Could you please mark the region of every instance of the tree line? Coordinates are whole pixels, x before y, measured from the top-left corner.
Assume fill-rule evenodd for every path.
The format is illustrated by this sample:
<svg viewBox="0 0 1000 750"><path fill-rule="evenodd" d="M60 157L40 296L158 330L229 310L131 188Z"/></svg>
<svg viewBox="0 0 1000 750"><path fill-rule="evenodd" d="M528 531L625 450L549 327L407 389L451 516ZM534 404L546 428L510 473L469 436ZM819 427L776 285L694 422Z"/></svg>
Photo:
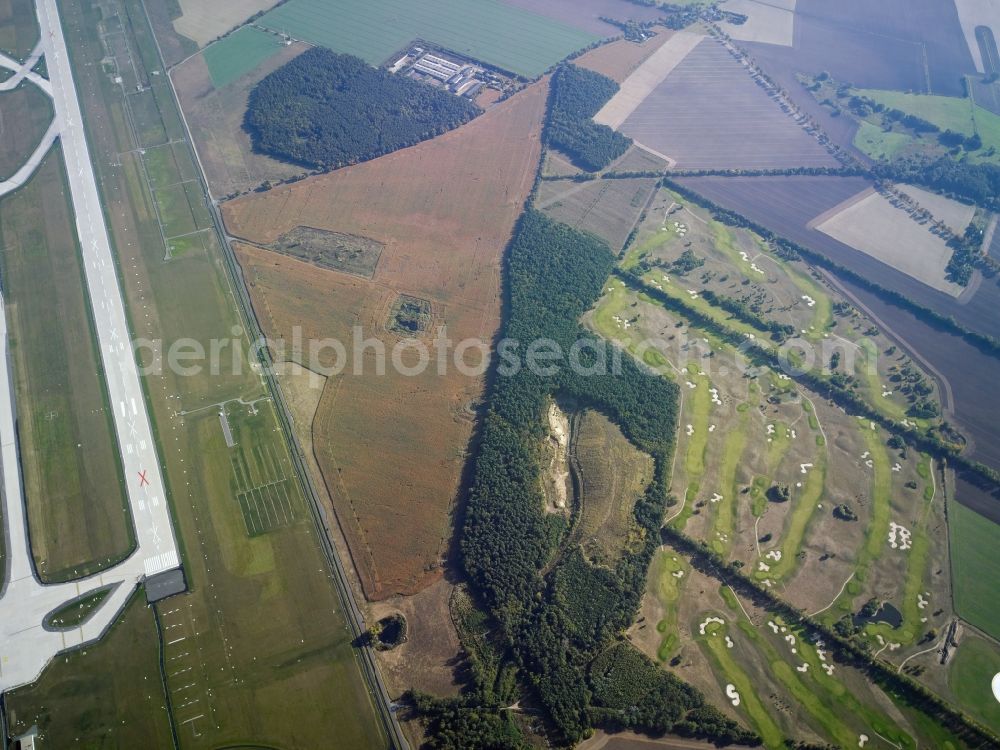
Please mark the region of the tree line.
<svg viewBox="0 0 1000 750"><path fill-rule="evenodd" d="M504 340L517 342L516 362L526 366L524 347L541 338L556 342L562 352L544 373L524 366L494 376L465 511L460 547L464 568L482 604L496 621L501 640L542 709L551 742L558 745L575 744L595 726L625 727L648 732L671 732L728 743L756 743L760 740L705 702L700 693L639 654L620 635L633 621L645 588L647 569L659 542L659 530L667 502L666 485L677 422L678 394L677 385L653 374L623 353L619 368L597 368L610 345L583 330L577 321L597 301L614 266L614 255L603 241L529 210L519 220L505 263L509 307L502 333ZM654 480L635 501L634 516L641 542L626 549L613 567L593 565L576 546L559 554L570 524L562 515L544 513L540 447L545 437L544 416L548 401L558 393L603 413L619 425L627 438L654 458ZM487 719L478 700L467 706L423 700L424 715L438 726L467 733L446 747L519 747L507 737L511 724L498 718L499 704L495 699ZM584 341L579 363L595 370L587 375L571 365L566 353ZM618 665L610 670L608 652L628 658L610 660ZM492 733L494 745L482 741L482 733ZM619 698L625 690L631 697L626 706Z"/></svg>
<svg viewBox="0 0 1000 750"><path fill-rule="evenodd" d="M569 64L558 67L551 80L545 134L547 144L563 152L578 166L588 171L598 171L625 153L632 140L607 126L596 123L591 119L618 90L618 84L603 75Z"/></svg>
<svg viewBox="0 0 1000 750"><path fill-rule="evenodd" d="M282 160L321 170L333 169L371 159L444 133L474 118L482 110L466 99L384 70L373 68L359 58L316 47L303 53L263 79L251 90L243 126L250 135L254 150Z"/></svg>

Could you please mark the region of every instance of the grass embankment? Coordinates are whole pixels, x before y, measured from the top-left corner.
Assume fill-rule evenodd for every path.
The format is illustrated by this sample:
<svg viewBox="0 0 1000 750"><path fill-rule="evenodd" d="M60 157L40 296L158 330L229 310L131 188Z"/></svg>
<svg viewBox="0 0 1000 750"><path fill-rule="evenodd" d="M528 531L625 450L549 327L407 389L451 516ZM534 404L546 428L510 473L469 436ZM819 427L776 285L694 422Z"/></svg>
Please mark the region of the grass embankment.
<svg viewBox="0 0 1000 750"><path fill-rule="evenodd" d="M25 187L0 201L0 237L5 251L0 254L19 431L21 464L33 553L40 576L47 582L66 580L95 572L128 555L134 544L133 535L101 365L65 179L61 149L56 147Z"/></svg>

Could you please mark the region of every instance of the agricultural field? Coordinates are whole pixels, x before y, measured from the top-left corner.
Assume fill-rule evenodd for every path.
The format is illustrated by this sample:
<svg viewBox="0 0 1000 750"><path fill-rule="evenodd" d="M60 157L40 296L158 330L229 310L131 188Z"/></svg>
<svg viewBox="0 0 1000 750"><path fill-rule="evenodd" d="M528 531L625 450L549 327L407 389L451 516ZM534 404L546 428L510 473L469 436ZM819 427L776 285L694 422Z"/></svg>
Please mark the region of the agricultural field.
<svg viewBox="0 0 1000 750"><path fill-rule="evenodd" d="M741 14L747 17L747 21L739 25L723 21L720 26L731 38L746 42L763 43L788 47L793 45L796 4L796 0L780 0L776 2L761 2L761 0L728 0L725 6L725 11Z"/></svg>
<svg viewBox="0 0 1000 750"><path fill-rule="evenodd" d="M656 178L625 179L611 179L576 182L572 180L548 180L541 183L536 198L535 207L554 219L580 230L591 232L604 239L615 253L621 249L653 194Z"/></svg>
<svg viewBox="0 0 1000 750"><path fill-rule="evenodd" d="M603 21L602 18L610 18L620 21L634 20L640 23L655 21L663 15L654 7L647 7L624 0L501 0L504 4L546 17L584 32L602 37L612 37L621 35L621 30L616 26Z"/></svg>
<svg viewBox="0 0 1000 750"><path fill-rule="evenodd" d="M144 378L190 591L159 603L155 612L163 632L177 635L164 641L163 662L178 666L166 674L171 719L182 747L196 749L243 744L318 747L337 735L352 747L384 747L386 741L363 675L318 531L305 503L275 407L257 372L247 361L249 349L215 232L206 232L203 246L165 259L167 253L135 135L128 127L134 96L125 97L99 62L108 54L101 37L109 26L117 27L116 49L141 80L165 79L141 5L134 0L102 0L99 5L65 5L65 31L76 59L85 121L108 123L91 131L95 165L111 225L134 336L172 343L182 337L211 351L209 341L225 342L219 373L155 370ZM103 678L70 692L56 663L23 698L18 712L31 717L60 701L59 721L88 744L101 744L107 727L90 721L93 704L115 708L115 730L156 738L148 723L153 715L135 688L123 699L115 685L139 673L142 658L157 659L158 641L155 630L141 629L131 649L89 649L71 657ZM159 128L172 133L176 147L190 149L170 97L158 99ZM225 413L235 442L227 445L218 412ZM283 497L289 498L292 515L274 516ZM257 520L270 519L267 531Z"/></svg>
<svg viewBox="0 0 1000 750"><path fill-rule="evenodd" d="M42 139L52 118L53 113L50 99L35 86L27 83L23 83L12 91L0 93L0 179L6 179L12 176L28 158Z"/></svg>
<svg viewBox="0 0 1000 750"><path fill-rule="evenodd" d="M768 58L781 65L790 65L800 72L817 73L827 70L835 79L854 82L855 86L962 96L961 76L975 69L963 37L954 3L943 0L889 0L873 5L862 0L847 0L833 4L818 0L796 0L795 43L791 48L771 45L775 55ZM766 45L750 44L751 53L756 56Z"/></svg>
<svg viewBox="0 0 1000 750"><path fill-rule="evenodd" d="M56 147L25 187L0 201L0 264L9 329L23 477L33 553L38 572L45 581L65 580L101 569L125 557L133 548L133 535L98 354L87 301L60 149Z"/></svg>
<svg viewBox="0 0 1000 750"><path fill-rule="evenodd" d="M652 150L676 160L677 167L695 169L820 167L836 165L836 161L755 83L745 69L723 46L707 37L694 47L627 117L620 127L621 131ZM742 115L737 118L731 115L737 111Z"/></svg>
<svg viewBox="0 0 1000 750"><path fill-rule="evenodd" d="M285 46L282 39L275 34L267 32L255 26L245 26L208 47L203 54L213 83L216 89L220 89L235 81L253 70Z"/></svg>
<svg viewBox="0 0 1000 750"><path fill-rule="evenodd" d="M249 191L266 182L275 182L303 174L303 169L254 152L249 136L243 128L243 120L250 92L258 82L307 49L307 44L296 43L277 50L234 80L228 80L231 74L244 68L242 59L223 56L216 60L216 76L225 71L225 85L216 86L209 60L217 44L190 58L170 71L212 193L217 196L228 196Z"/></svg>
<svg viewBox="0 0 1000 750"><path fill-rule="evenodd" d="M208 3L197 0L176 0L180 7L180 15L173 20L173 25L176 32L194 41L198 47L203 47L214 39L227 33L244 23L247 19L256 14L269 9L277 4L277 0L218 0Z"/></svg>
<svg viewBox="0 0 1000 750"><path fill-rule="evenodd" d="M18 60L25 60L39 39L39 32L33 2L29 0L3 0L0 4L0 50Z"/></svg>
<svg viewBox="0 0 1000 750"><path fill-rule="evenodd" d="M949 532L951 541L953 576L956 582L954 594L956 611L968 622L995 638L1000 639L1000 604L995 595L1000 585L1000 563L996 555L996 541L1000 526L961 504L953 503L949 508Z"/></svg>
<svg viewBox="0 0 1000 750"><path fill-rule="evenodd" d="M894 206L886 196L870 190L858 194L809 223L817 230L939 291L958 297L966 288L948 279L947 267L953 251L944 238L931 232L926 223L918 223L903 210ZM968 224L974 210L970 207L968 217L959 231L959 235Z"/></svg>
<svg viewBox="0 0 1000 750"><path fill-rule="evenodd" d="M535 78L567 56L599 40L601 35L592 34L496 0L473 0L469 2L454 0L432 0L417 4L403 0L373 4L360 0L350 0L334 7L320 0L290 0L262 17L258 22L263 27L288 34L293 38L359 57L376 66L383 64L395 53L404 51L414 41L418 39L527 78Z"/></svg>
<svg viewBox="0 0 1000 750"><path fill-rule="evenodd" d="M499 325L500 256L530 188L540 155L540 130L548 86L543 82L527 89L468 124L435 139L362 164L226 203L222 211L230 234L262 245L299 225L366 238L384 245L371 280L318 268L268 251L241 244L238 254L257 309L270 338L290 341L297 326L304 340L334 337L349 345L355 324L389 350L414 336L427 344L442 325L453 342L472 336L489 341ZM313 449L367 596L378 599L421 590L439 578L450 535L450 518L483 385L481 378L449 368L447 378L438 377L436 365L409 378L387 365L385 377L372 377L372 350L326 381L312 427ZM430 321L404 336L391 330L401 294L428 303ZM335 364L335 354L328 349L310 363L305 352L277 354L314 370ZM406 367L415 364L413 351L399 357ZM472 350L465 361L474 366L480 354ZM488 182L481 179L483 172L496 176Z"/></svg>
<svg viewBox="0 0 1000 750"><path fill-rule="evenodd" d="M619 39L587 51L572 61L579 67L585 68L601 74L621 84L656 51L673 36L673 32L657 26L654 36L640 43Z"/></svg>

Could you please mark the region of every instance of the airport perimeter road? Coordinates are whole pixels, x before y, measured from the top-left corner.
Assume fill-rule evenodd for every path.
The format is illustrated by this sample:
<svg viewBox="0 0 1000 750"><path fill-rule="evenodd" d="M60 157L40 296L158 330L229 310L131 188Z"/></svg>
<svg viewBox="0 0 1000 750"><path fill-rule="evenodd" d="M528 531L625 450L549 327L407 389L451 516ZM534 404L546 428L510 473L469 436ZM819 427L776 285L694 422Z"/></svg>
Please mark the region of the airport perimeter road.
<svg viewBox="0 0 1000 750"><path fill-rule="evenodd" d="M107 387L139 549L147 576L178 567L179 560L160 467L129 334L121 290L85 132L72 69L55 0L37 0L36 6L42 42L52 90L55 118L60 134L77 229Z"/></svg>

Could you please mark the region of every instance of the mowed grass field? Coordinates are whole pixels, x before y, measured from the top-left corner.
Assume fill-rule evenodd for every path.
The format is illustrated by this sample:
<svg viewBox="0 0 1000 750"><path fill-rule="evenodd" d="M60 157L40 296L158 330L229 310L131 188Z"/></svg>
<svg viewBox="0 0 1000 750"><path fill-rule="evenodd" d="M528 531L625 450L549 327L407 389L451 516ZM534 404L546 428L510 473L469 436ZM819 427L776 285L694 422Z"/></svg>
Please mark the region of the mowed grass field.
<svg viewBox="0 0 1000 750"><path fill-rule="evenodd" d="M33 84L25 82L12 91L0 93L0 180L6 179L13 175L27 159L41 140L51 121L53 113L50 99Z"/></svg>
<svg viewBox="0 0 1000 750"><path fill-rule="evenodd" d="M23 477L33 551L38 570L45 581L63 580L96 570L124 556L132 549L133 535L124 489L91 320L60 149L56 146L26 186L0 200L0 264L10 336Z"/></svg>
<svg viewBox="0 0 1000 750"><path fill-rule="evenodd" d="M489 343L500 324L500 259L531 186L540 155L540 134L548 86L540 81L458 130L375 160L225 203L222 211L230 234L265 245L297 225L367 236L386 245L371 280L326 270L268 251L242 245L238 254L259 315L269 337L290 342L297 325L303 340L337 338L352 352L352 326L361 325L364 337L378 339L387 350L385 376L376 375L373 350L326 383L312 427L313 449L368 597L377 598L419 591L440 577L439 565L451 536L451 514L472 433L474 408L483 393L483 378L460 373L447 359L445 375L439 375L436 363L420 374L407 377L391 365L388 353L402 338L388 329L389 313L401 292L430 302L432 322L422 338L428 346L440 325L454 342L473 337ZM317 363L333 367L336 357L328 347ZM309 368L308 353L286 355ZM416 360L412 351L400 360L410 367ZM472 366L480 360L475 349L466 358Z"/></svg>
<svg viewBox="0 0 1000 750"><path fill-rule="evenodd" d="M254 26L245 26L206 48L203 55L213 82L218 89L231 83L252 70L284 46L282 40L275 34L266 32Z"/></svg>
<svg viewBox="0 0 1000 750"><path fill-rule="evenodd" d="M993 695L991 685L995 675L1000 674L1000 645L994 642L989 642L975 635L967 634L961 641L948 671L949 686L959 701L962 708L984 723L995 732L1000 732L1000 702Z"/></svg>
<svg viewBox="0 0 1000 750"><path fill-rule="evenodd" d="M601 38L545 17L493 0L390 0L374 3L363 0L347 0L334 4L319 0L290 0L262 17L258 24L336 51L355 55L376 66L380 65L396 52L400 52L419 39L522 76L534 78L570 54L591 44Z"/></svg>
<svg viewBox="0 0 1000 750"><path fill-rule="evenodd" d="M56 659L45 672L41 681L5 694L10 734L17 737L37 725L40 734L39 742L43 747L142 748L149 750L170 750L174 747L156 650L156 629L153 610L146 605L144 594L140 589L127 604L121 617L101 642L82 650L77 650Z"/></svg>
<svg viewBox="0 0 1000 750"><path fill-rule="evenodd" d="M25 59L39 39L39 34L33 0L0 0L0 50L19 60Z"/></svg>
<svg viewBox="0 0 1000 750"><path fill-rule="evenodd" d="M334 737L346 747L386 747L384 738L350 641L351 636L312 517L300 505L288 522L250 536L239 495L246 490L265 503L273 490L262 486L275 481L293 483L290 454L272 403L268 401L259 375L239 356L237 367L186 375L169 368L144 380L191 593L167 599L156 608L164 636L166 675L173 724L181 747L193 749L227 747L326 747ZM101 5L63 3L61 9L87 123L93 156L118 258L134 336L171 342L187 336L208 348L211 339L246 346L220 248L214 239L180 257L168 259L125 108L132 104L104 72L99 32L120 22L127 58L142 80L166 80L139 1L104 0ZM43 675L19 709L29 716L60 700L58 722L77 728L72 741L53 746L107 747L106 727L91 720L94 703L114 708L116 725L146 739L150 709L136 698L119 696L112 681L140 674L146 659L158 658L156 631L146 629L112 649L88 648L86 657L102 678L68 691L56 665ZM168 95L158 101L163 127L180 148L191 148L174 128L179 116ZM227 448L218 416L223 401L238 447ZM233 458L244 457L253 485L237 485ZM141 747L141 739L113 744L118 747ZM252 408L230 400L258 401Z"/></svg>
<svg viewBox="0 0 1000 750"><path fill-rule="evenodd" d="M956 612L964 619L995 638L1000 638L1000 599L996 596L1000 588L1000 558L997 554L997 541L1000 537L1000 526L959 503L949 504L949 533L951 549L953 593Z"/></svg>

